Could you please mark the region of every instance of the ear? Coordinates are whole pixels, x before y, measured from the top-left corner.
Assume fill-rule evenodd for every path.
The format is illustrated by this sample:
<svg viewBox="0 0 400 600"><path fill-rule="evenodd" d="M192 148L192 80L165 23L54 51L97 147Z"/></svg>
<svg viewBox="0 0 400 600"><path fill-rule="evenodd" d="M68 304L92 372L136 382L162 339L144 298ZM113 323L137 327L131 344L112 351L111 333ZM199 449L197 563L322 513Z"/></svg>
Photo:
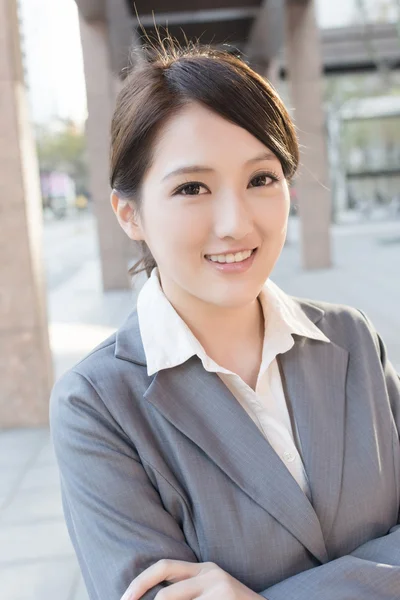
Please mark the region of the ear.
<svg viewBox="0 0 400 600"><path fill-rule="evenodd" d="M130 239L138 241L144 240L144 233L142 229L138 212L132 202L120 198L113 189L110 199L112 208L120 225Z"/></svg>

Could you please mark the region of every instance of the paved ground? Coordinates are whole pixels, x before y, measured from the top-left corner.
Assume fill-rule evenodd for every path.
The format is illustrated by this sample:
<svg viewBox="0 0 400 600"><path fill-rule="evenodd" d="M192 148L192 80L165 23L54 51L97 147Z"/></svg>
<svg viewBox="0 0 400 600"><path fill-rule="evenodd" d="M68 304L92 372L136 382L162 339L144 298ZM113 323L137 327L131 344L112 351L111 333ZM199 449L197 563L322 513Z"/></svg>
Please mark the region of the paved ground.
<svg viewBox="0 0 400 600"><path fill-rule="evenodd" d="M87 600L62 517L57 471L47 429L0 431L0 600ZM400 222L342 226L334 229L334 269L305 273L299 266L296 223L291 224L290 239L272 278L287 291L300 296L350 304L366 311L386 341L392 361L400 368ZM45 242L49 297L50 330L56 370L58 376L118 326L133 305L135 293L126 292L101 295L93 220L87 217L46 225Z"/></svg>

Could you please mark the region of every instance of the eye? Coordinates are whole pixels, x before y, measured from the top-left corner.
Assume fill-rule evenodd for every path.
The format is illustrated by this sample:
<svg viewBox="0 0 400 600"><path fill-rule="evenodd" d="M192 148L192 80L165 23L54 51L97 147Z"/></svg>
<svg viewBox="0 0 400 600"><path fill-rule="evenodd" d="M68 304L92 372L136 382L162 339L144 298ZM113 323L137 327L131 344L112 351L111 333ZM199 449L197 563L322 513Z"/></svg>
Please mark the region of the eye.
<svg viewBox="0 0 400 600"><path fill-rule="evenodd" d="M190 182L180 187L175 191L173 195L178 195L193 196L204 195L201 193L201 189L205 190L206 194L208 192L207 188L199 182Z"/></svg>
<svg viewBox="0 0 400 600"><path fill-rule="evenodd" d="M249 188L256 187L266 187L270 185L275 182L279 181L279 177L274 173L269 172L267 173L261 173L252 178L249 184Z"/></svg>

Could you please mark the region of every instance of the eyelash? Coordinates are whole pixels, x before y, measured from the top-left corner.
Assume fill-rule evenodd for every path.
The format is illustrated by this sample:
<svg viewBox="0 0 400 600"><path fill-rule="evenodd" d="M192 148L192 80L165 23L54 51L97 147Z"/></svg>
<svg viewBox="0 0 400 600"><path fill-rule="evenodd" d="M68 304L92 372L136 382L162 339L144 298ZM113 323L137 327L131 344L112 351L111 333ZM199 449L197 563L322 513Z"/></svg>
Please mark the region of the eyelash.
<svg viewBox="0 0 400 600"><path fill-rule="evenodd" d="M179 194L190 196L195 196L201 194L181 194L185 189L191 186L195 186L206 187L204 184L198 181L190 181L183 185L178 188L173 193L173 195L181 195ZM253 176L252 181L257 178L264 177L271 178L272 182L276 182L280 181L280 178L275 172L270 171L266 172L261 172ZM269 184L265 186L252 186L255 187L267 187L272 184Z"/></svg>
<svg viewBox="0 0 400 600"><path fill-rule="evenodd" d="M253 176L252 180L251 181L260 177L267 177L271 179L275 183L281 180L277 173L270 171L267 172L263 171ZM264 187L269 187L267 186L261 186Z"/></svg>

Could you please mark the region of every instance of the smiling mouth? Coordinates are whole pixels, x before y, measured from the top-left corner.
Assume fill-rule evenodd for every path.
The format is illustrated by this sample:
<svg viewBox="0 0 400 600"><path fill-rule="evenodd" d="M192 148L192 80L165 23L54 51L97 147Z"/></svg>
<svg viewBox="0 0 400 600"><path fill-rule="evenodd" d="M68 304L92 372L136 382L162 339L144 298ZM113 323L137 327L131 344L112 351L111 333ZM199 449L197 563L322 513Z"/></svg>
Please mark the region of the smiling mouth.
<svg viewBox="0 0 400 600"><path fill-rule="evenodd" d="M237 253L219 254L205 255L206 259L211 262L224 264L225 263L231 264L232 263L239 263L249 259L253 255L257 248L250 250L245 250Z"/></svg>

